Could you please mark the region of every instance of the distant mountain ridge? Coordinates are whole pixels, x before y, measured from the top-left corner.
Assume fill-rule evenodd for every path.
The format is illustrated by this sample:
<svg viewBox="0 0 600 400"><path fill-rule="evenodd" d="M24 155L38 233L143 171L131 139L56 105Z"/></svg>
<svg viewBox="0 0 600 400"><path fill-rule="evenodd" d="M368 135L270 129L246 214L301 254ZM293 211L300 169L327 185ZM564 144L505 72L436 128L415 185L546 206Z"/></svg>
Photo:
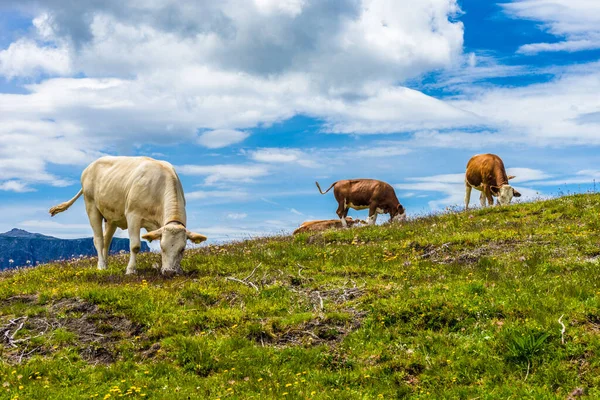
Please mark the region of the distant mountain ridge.
<svg viewBox="0 0 600 400"><path fill-rule="evenodd" d="M22 266L26 266L73 258L81 256L95 256L97 255L92 238L70 239L62 239L37 233L33 233L20 229L16 228L4 233L0 233L0 270ZM111 244L110 253L113 254L122 251L129 251L129 239L119 238L114 238ZM141 252L150 251L146 242L141 242Z"/></svg>

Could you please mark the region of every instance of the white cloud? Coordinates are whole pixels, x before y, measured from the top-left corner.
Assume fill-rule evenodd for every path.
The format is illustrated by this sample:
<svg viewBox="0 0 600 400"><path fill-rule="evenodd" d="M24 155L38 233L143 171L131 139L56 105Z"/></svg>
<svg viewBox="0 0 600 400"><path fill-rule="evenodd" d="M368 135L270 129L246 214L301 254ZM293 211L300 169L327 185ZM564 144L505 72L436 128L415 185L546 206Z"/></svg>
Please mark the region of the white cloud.
<svg viewBox="0 0 600 400"><path fill-rule="evenodd" d="M503 143L526 143L533 146L599 144L598 125L593 119L585 121L581 118L592 115L600 109L600 72L598 63L592 63L581 69L575 67L549 82L514 88L479 88L463 98L451 101L452 105L486 117L489 126L498 130L502 134L488 137Z"/></svg>
<svg viewBox="0 0 600 400"><path fill-rule="evenodd" d="M213 2L203 1L190 3L159 0L151 0L143 3L112 0L95 3L85 2L73 7L72 2L61 0L21 0L21 10L34 3L38 16L38 29L74 43L85 53L95 55L97 68L115 67L135 62L139 68L152 64L167 65L175 58L180 63L201 61L221 69L251 72L265 76L289 71L310 73L318 83L328 88L332 82L337 87L360 86L364 81L381 80L392 82L430 70L446 66L461 54L463 42L463 24L450 19L460 13L456 0L423 0L416 3L409 0L328 0L319 1L299 0L269 0ZM90 68L89 59L83 64ZM182 49L194 49L188 53Z"/></svg>
<svg viewBox="0 0 600 400"><path fill-rule="evenodd" d="M301 13L304 6L306 2L305 0L254 0L255 3L259 11L266 14L270 14L278 12L285 14L292 17L296 16Z"/></svg>
<svg viewBox="0 0 600 400"><path fill-rule="evenodd" d="M72 70L68 48L56 47L39 46L34 41L27 39L20 39L13 43L6 49L0 51L0 74L10 79L17 77L30 77L40 75L44 73L54 75L68 75Z"/></svg>
<svg viewBox="0 0 600 400"><path fill-rule="evenodd" d="M426 89L441 89L452 92L461 93L469 93L472 84L479 82L484 82L491 78L497 78L532 75L547 74L552 72L545 68L537 68L527 65L508 65L500 63L497 58L484 52L478 54L472 53L463 55L461 61L443 70L439 71L436 75L436 79L421 85ZM415 88L420 88L419 84L415 84Z"/></svg>
<svg viewBox="0 0 600 400"><path fill-rule="evenodd" d="M235 220L244 219L248 216L246 213L229 213L228 215L227 213L227 218Z"/></svg>
<svg viewBox="0 0 600 400"><path fill-rule="evenodd" d="M241 142L247 138L250 134L246 132L230 129L218 129L203 133L198 137L197 142L201 145L205 147L213 149L225 147L234 144Z"/></svg>
<svg viewBox="0 0 600 400"><path fill-rule="evenodd" d="M574 52L586 50L591 50L600 48L600 37L596 40L576 40L553 43L539 43L527 44L519 47L518 52L519 53L530 55L534 55L543 52L560 52L558 51Z"/></svg>
<svg viewBox="0 0 600 400"><path fill-rule="evenodd" d="M511 180L511 184L515 183L516 184L524 182L528 182L540 180L545 180L551 178L552 176L542 171L537 169L523 168L506 168L507 175L512 175L516 177Z"/></svg>
<svg viewBox="0 0 600 400"><path fill-rule="evenodd" d="M294 214L299 215L305 215L294 208L291 208L290 211L291 212Z"/></svg>
<svg viewBox="0 0 600 400"><path fill-rule="evenodd" d="M267 163L295 163L307 167L317 167L318 165L316 162L312 160L310 156L304 152L297 149L275 148L264 148L249 152L250 158L255 161Z"/></svg>
<svg viewBox="0 0 600 400"><path fill-rule="evenodd" d="M241 142L249 129L268 125L302 114L325 121L325 132L356 134L417 132L410 146L474 147L481 144L579 144L600 142L592 116L600 109L598 97L600 74L590 66L586 73L572 70L548 84L499 89L472 86L471 82L495 74L509 76L523 72L523 66L499 66L483 54L463 54L463 25L451 18L461 12L455 0L369 0L277 1L177 2L158 0L143 2L79 2L76 7L62 0L22 1L23 10L31 10L35 32L18 39L1 52L15 66L20 45L37 52L22 69L25 76L38 68L65 78L45 79L25 87L26 94L0 94L0 142L13 148L0 147L0 172L5 180L18 180L29 185L42 184L64 185L71 183L48 172L49 164L83 165L100 154L136 144L198 143L213 149ZM187 174L207 177L204 183L245 182L270 174L272 167L258 164L238 165L188 167ZM401 86L407 79L446 68L445 84L470 85L460 96L446 102ZM321 166L321 159L298 149L259 149L249 157L258 162ZM372 148L343 149L348 157L396 157L411 151L404 144L393 147L383 144ZM60 59L48 67L39 60L39 51L62 51ZM465 127L487 128L477 133ZM73 77L75 71L89 78Z"/></svg>
<svg viewBox="0 0 600 400"><path fill-rule="evenodd" d="M345 101L341 99L317 99L309 100L304 106L308 114L319 116L326 120L326 130L333 133L351 133L366 134L395 133L426 129L446 128L470 126L484 124L485 120L475 114L466 111L447 102L439 100L415 90L404 87L387 87L375 89L363 98L355 101Z"/></svg>
<svg viewBox="0 0 600 400"><path fill-rule="evenodd" d="M566 40L554 43L532 43L521 46L518 51L525 54L534 54L547 51L566 51L570 52L600 48L600 3L594 0L514 0L510 3L500 4L511 17L540 21L548 32L558 37L565 38Z"/></svg>
<svg viewBox="0 0 600 400"><path fill-rule="evenodd" d="M375 146L368 148L351 152L351 157L366 158L370 158L391 157L408 154L413 150L407 147L403 142L401 146Z"/></svg>
<svg viewBox="0 0 600 400"><path fill-rule="evenodd" d="M400 184L396 184L393 186L397 189L416 191L437 192L443 193L446 197L440 200L433 200L428 203L429 207L434 210L437 210L445 206L463 204L465 188L464 184L454 184L425 181L423 182L416 182Z"/></svg>
<svg viewBox="0 0 600 400"><path fill-rule="evenodd" d="M67 184L46 171L51 163L82 166L97 155L140 143L163 144L197 142L212 149L243 141L248 134L245 130L278 122L302 114L325 120L328 131L344 133L402 132L422 125L443 128L473 124L474 117L445 103L396 85L430 70L448 67L462 56L463 26L451 18L460 12L456 0L393 1L389 0L281 0L232 1L222 2L124 1L84 2L22 0L18 11L31 13L34 28L0 51L0 74L17 78L42 74L42 81L26 86L26 94L0 94L0 138L9 131L23 143L34 144L19 156L0 154L0 162L23 163L5 178L36 184ZM247 177L226 171L208 173L207 183L230 179L246 180L267 174L262 167L251 167ZM316 166L313 160L298 154L295 163L304 166ZM48 80L43 74L65 76ZM209 131L197 137L197 131Z"/></svg>
<svg viewBox="0 0 600 400"><path fill-rule="evenodd" d="M445 174L426 177L410 178L405 179L409 181L414 181L432 183L460 183L464 185L465 173L460 173L458 174Z"/></svg>
<svg viewBox="0 0 600 400"><path fill-rule="evenodd" d="M225 190L223 191L192 191L185 194L186 200L194 201L195 200L218 199L227 200L227 202L234 201L244 200L248 198L248 193L244 191L235 190L231 190L227 191Z"/></svg>
<svg viewBox="0 0 600 400"><path fill-rule="evenodd" d="M569 175L559 178L556 177L553 179L538 181L531 183L539 186L548 186L571 185L591 185L596 183L594 182L600 182L600 170L591 170L587 169L576 172L575 174Z"/></svg>
<svg viewBox="0 0 600 400"><path fill-rule="evenodd" d="M269 171L266 167L259 165L246 165L223 164L219 165L209 165L205 166L195 165L185 165L176 167L177 171L183 175L202 176L206 176L205 184L210 185L219 182L249 182L256 178L268 175Z"/></svg>
<svg viewBox="0 0 600 400"><path fill-rule="evenodd" d="M12 180L11 180L0 183L0 190L7 191L11 191L19 193L30 192L35 190L27 186L27 184L20 181Z"/></svg>
<svg viewBox="0 0 600 400"><path fill-rule="evenodd" d="M251 152L251 158L255 160L255 161L273 163L282 163L295 162L304 154L299 150L276 148L270 148L268 149L262 149L255 151Z"/></svg>

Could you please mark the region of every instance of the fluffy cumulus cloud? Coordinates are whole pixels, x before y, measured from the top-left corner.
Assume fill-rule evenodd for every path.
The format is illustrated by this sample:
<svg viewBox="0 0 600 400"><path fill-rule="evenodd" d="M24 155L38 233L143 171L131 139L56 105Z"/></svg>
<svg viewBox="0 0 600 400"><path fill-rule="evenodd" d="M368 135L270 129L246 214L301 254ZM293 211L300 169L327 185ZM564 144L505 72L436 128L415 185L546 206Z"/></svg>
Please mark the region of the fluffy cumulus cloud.
<svg viewBox="0 0 600 400"><path fill-rule="evenodd" d="M53 164L82 166L102 153L112 153L137 143L159 144L194 143L213 150L244 142L253 128L266 126L303 114L323 122L319 129L327 133L358 134L410 134L410 146L400 142L336 150L337 159L391 157L407 154L421 146L472 147L475 143L598 144L600 74L598 68L570 69L547 83L515 88L478 87L472 82L491 76L511 76L523 73L523 67L499 65L488 56L463 53L463 24L455 18L461 14L456 0L238 0L183 2L174 0L116 1L25 0L1 3L31 17L32 27L0 50L0 75L23 84L24 93L0 93L0 173L4 190L23 191L41 184L62 186L71 182L48 171ZM222 185L232 182L253 182L281 166L319 167L328 150L258 148L246 152L249 164L183 165L181 174L202 177L205 185ZM571 1L567 12L553 12L567 4L565 0L520 0L504 6L511 16L538 20L567 42L595 40L597 7L588 1ZM460 87L459 96L438 99L402 85L408 80L442 69L441 84ZM197 191L191 199L224 199L216 193Z"/></svg>
<svg viewBox="0 0 600 400"><path fill-rule="evenodd" d="M460 13L456 0L393 1L389 0L254 0L204 1L189 3L168 0L80 2L61 0L25 0L4 5L32 18L32 27L0 51L0 76L29 83L22 94L0 94L0 128L24 140L41 143L40 136L45 136L45 148L56 148L66 155L57 162L81 165L92 156L138 142L151 143L196 142L208 148L220 148L243 141L249 129L304 114L325 120L327 131L347 133L403 132L424 124L433 128L445 128L479 123L472 115L445 103L409 89L398 87L398 83L432 70L450 66L462 57L463 25L452 18ZM36 182L51 182L54 177L42 176L56 158L33 151L21 156L24 163L38 163Z"/></svg>
<svg viewBox="0 0 600 400"><path fill-rule="evenodd" d="M71 62L67 48L47 47L39 46L36 42L28 39L21 39L11 44L7 49L0 51L0 74L10 79L17 77L33 77L44 73L54 75L65 75L71 73Z"/></svg>
<svg viewBox="0 0 600 400"><path fill-rule="evenodd" d="M424 0L419 2L386 0L254 0L230 0L219 2L203 1L186 3L169 0L152 0L145 2L125 2L114 0L74 3L64 0L22 0L18 6L38 16L38 29L47 36L53 34L60 39L67 39L82 51L74 55L85 65L85 55L92 55L97 67L123 72L120 67L134 64L148 68L169 64L174 58L181 62L205 63L220 69L232 69L263 75L292 71L309 73L327 88L335 81L337 87L362 85L365 81L386 79L394 81L435 68L447 66L462 51L462 23L448 20L460 11L455 0ZM110 52L113 50L129 50L125 52Z"/></svg>
<svg viewBox="0 0 600 400"><path fill-rule="evenodd" d="M600 48L600 2L593 0L514 0L510 3L502 4L506 12L513 17L538 21L542 23L548 32L560 38L560 41L548 43L544 42L527 44L520 47L519 52L526 54L534 54L542 52L564 51L573 52Z"/></svg>

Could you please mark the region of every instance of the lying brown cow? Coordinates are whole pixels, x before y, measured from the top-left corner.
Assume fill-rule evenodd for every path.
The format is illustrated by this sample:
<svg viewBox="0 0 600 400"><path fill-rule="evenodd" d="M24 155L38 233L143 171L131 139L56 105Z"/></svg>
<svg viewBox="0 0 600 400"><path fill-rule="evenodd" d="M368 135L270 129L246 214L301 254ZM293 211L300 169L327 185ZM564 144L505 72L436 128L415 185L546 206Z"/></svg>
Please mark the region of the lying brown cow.
<svg viewBox="0 0 600 400"><path fill-rule="evenodd" d="M465 202L465 208L468 209L472 187L481 191L480 200L482 207L486 207L486 198L490 207L494 202L493 197L498 197L497 203L500 205L508 205L511 201L513 197L519 197L522 195L508 184L509 180L515 178L515 176L507 176L503 162L497 155L491 154L480 154L472 157L469 161L467 165L465 180L466 189Z"/></svg>
<svg viewBox="0 0 600 400"><path fill-rule="evenodd" d="M400 221L406 218L405 210L399 201L392 186L387 183L378 180L370 179L354 179L350 180L342 180L334 182L324 193L317 181L316 184L320 193L324 194L334 187L334 196L338 202L338 208L336 212L340 219L343 226L347 227L346 218L349 208L358 210L369 209L369 217L367 221L369 225L375 224L378 214L390 214L390 222L395 221Z"/></svg>
<svg viewBox="0 0 600 400"><path fill-rule="evenodd" d="M293 233L293 235L305 232L314 232L321 231L334 228L342 228L342 222L336 218L331 220L321 220L307 221L302 223ZM346 222L347 226L351 226L357 224L366 224L366 222L360 219L355 220L350 217L346 217Z"/></svg>

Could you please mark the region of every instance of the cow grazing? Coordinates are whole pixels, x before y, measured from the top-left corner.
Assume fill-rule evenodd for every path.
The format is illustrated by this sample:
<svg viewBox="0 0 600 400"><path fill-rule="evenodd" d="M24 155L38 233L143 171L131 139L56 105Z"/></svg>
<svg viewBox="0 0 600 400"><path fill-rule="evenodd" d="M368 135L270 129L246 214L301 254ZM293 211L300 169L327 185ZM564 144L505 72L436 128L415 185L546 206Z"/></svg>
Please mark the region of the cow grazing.
<svg viewBox="0 0 600 400"><path fill-rule="evenodd" d="M321 194L326 194L332 187L334 190L334 196L338 203L338 208L336 212L340 219L343 226L347 227L346 217L350 207L356 210L369 209L369 217L367 221L369 225L375 224L378 214L390 214L390 222L395 221L400 221L406 218L405 210L399 201L392 186L382 181L371 179L353 179L349 180L342 180L335 182L323 193L318 182L315 182L318 189Z"/></svg>
<svg viewBox="0 0 600 400"><path fill-rule="evenodd" d="M513 197L519 197L522 195L509 185L509 180L514 178L514 176L507 176L503 162L497 155L491 154L480 154L472 157L467 164L465 179L466 190L465 201L465 209L468 209L472 187L481 191L480 200L482 207L486 207L486 199L490 206L493 205L493 197L498 197L497 203L500 205L508 205L511 201Z"/></svg>
<svg viewBox="0 0 600 400"><path fill-rule="evenodd" d="M336 218L331 220L321 220L307 221L302 223L293 233L293 235L305 232L316 232L334 228L342 228L342 222ZM355 220L350 217L346 217L346 222L347 226L351 226L357 224L366 224L366 222L360 219Z"/></svg>
<svg viewBox="0 0 600 400"><path fill-rule="evenodd" d="M161 272L166 275L182 272L180 264L186 244L187 238L196 244L208 239L204 236L187 230L184 192L180 180L171 164L146 157L109 157L100 158L89 165L81 175L81 189L75 197L68 201L51 208L49 212L53 216L66 210L83 194L87 213L94 236L93 240L98 254L98 269L105 269L110 243L117 228L128 229L131 252L126 274L136 273L136 256L140 249L140 231L143 227L149 232L142 237L150 241L160 240L162 263ZM104 233L101 224L105 221Z"/></svg>

